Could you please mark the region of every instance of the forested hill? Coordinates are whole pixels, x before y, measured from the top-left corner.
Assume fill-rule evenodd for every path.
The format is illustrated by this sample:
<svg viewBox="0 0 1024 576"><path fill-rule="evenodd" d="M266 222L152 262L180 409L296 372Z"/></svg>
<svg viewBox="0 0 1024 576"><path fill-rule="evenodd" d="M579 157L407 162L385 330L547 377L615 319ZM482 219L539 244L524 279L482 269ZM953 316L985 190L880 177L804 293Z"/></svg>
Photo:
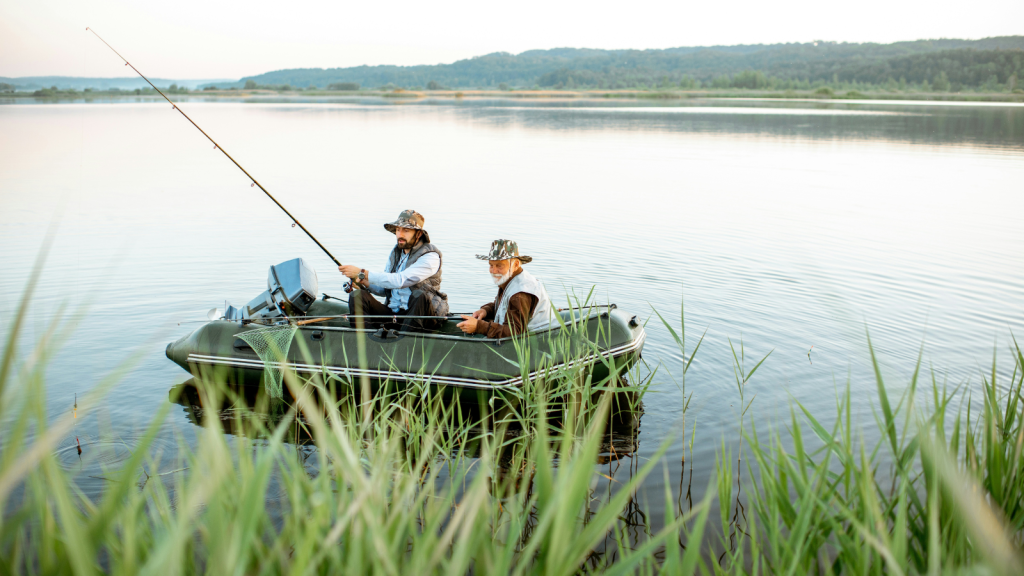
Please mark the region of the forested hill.
<svg viewBox="0 0 1024 576"><path fill-rule="evenodd" d="M564 48L526 51L520 54L495 53L447 64L412 66L361 66L346 68L281 70L245 78L234 84L216 83L219 87L244 86L247 80L263 86L324 87L340 83L356 83L366 88L387 87L425 88L516 87L589 87L605 89L670 86L788 87L799 83L838 82L877 85L904 83L937 85L938 89L976 88L986 85L1014 88L1018 78L1024 81L1024 36L1007 36L973 40L924 40L883 44L862 44L829 42L672 48L661 50L610 50Z"/></svg>

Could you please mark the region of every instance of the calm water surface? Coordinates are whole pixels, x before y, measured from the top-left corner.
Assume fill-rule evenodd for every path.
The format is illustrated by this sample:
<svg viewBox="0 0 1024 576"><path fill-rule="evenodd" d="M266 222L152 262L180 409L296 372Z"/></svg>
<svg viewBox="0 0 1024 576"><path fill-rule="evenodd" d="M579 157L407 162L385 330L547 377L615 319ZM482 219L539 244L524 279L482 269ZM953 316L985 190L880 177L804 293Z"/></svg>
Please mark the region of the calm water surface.
<svg viewBox="0 0 1024 576"><path fill-rule="evenodd" d="M745 345L749 367L773 351L748 386L752 418L761 427L786 418L793 398L828 419L838 389L849 380L868 439L872 438L875 395L867 348L869 332L894 391L905 385L923 344L925 363L950 384L975 383L996 349L1006 357L1010 333L1024 331L1024 107L863 103L701 101L682 103L555 101L352 101L190 103L184 107L344 262L379 269L394 241L380 226L408 207L423 212L433 239L444 251L445 287L454 310L473 310L494 295L484 264L474 258L495 238L513 238L535 261L527 266L557 295L596 289L597 298L648 318L655 307L677 326L684 297L689 347L707 330L707 336L687 377L687 428L697 424L692 463L694 489L707 485L722 439L736 442L740 409L728 339ZM247 301L264 289L267 266L301 255L318 268L321 291L341 294L341 280L330 261L219 153L165 103L0 105L0 289L0 321L9 326L46 229L53 225L56 237L29 311L25 342L38 339L63 303L81 322L48 368L48 408L52 418L69 413L75 401L126 360L138 362L100 410L81 417L76 430L86 449L81 460L68 439L61 457L89 495L104 489L95 472L126 458L130 445L187 374L163 356L166 343L192 330L210 307ZM640 461L681 432L683 393L677 381L683 358L655 316L649 327L644 359L664 366L648 396L638 438ZM190 443L197 429L184 410L175 405L156 447L172 452L180 437ZM663 507L663 474L655 473L640 496L655 524ZM675 440L666 457L670 484L678 491L683 444ZM629 474L628 461L612 474Z"/></svg>

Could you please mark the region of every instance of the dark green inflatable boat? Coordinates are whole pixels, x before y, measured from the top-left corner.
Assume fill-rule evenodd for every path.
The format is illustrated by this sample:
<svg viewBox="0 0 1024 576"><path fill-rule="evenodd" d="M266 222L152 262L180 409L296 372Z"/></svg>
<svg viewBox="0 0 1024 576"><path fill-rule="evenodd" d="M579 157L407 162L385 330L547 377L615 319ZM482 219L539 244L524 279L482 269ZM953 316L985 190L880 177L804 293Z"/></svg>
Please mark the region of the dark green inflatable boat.
<svg viewBox="0 0 1024 576"><path fill-rule="evenodd" d="M328 372L346 382L356 383L365 375L376 385L386 381L396 384L418 382L452 388L454 392L510 390L552 371L587 369L596 383L613 373L624 374L639 359L646 335L638 318L611 305L561 309L555 328L511 338L493 339L477 335L464 335L455 325L462 320L457 314L447 317L437 329L428 333L404 331L389 323L378 329L359 328L344 302L317 296L316 274L302 259L295 259L270 268L268 290L246 305L238 308L225 304L225 309L211 314L211 321L166 347L167 357L196 376L205 377L216 374L240 385L258 385L262 380L265 368L283 369L280 351L285 350L286 366L300 375ZM274 346L275 356L253 348L262 333L284 334L284 344Z"/></svg>

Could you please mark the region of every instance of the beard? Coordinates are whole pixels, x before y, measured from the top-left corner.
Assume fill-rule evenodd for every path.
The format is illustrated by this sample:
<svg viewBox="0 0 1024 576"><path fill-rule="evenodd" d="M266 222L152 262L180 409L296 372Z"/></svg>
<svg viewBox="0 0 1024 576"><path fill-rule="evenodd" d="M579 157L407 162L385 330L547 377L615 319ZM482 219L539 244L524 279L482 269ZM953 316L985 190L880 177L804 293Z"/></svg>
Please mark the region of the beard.
<svg viewBox="0 0 1024 576"><path fill-rule="evenodd" d="M495 285L499 286L505 283L509 280L512 273L511 267L510 270L503 275L495 274L491 274L492 279Z"/></svg>
<svg viewBox="0 0 1024 576"><path fill-rule="evenodd" d="M418 232L411 240L407 240L403 238L399 237L396 240L396 244L398 248L405 249L410 248L416 244L420 237Z"/></svg>

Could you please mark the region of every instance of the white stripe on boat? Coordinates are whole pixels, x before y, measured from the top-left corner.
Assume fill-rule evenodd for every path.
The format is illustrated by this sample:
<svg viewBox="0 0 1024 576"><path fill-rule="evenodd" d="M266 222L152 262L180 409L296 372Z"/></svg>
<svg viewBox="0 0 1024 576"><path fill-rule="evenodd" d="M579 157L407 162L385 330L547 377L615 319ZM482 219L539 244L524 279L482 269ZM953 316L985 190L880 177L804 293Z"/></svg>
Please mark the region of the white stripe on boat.
<svg viewBox="0 0 1024 576"><path fill-rule="evenodd" d="M522 376L496 381L459 377L344 367L294 363L287 365L297 373L318 373L325 370L335 375L354 377L366 376L376 380L422 381L432 384L481 389L512 388L522 385ZM265 365L263 361L244 358L215 356L190 353L187 359L190 364L223 366L259 370L265 369ZM637 338L626 344L601 352L600 357L614 358L634 351L642 347L646 337L645 331L641 331ZM532 372L528 375L531 380L545 372L560 368L570 368L599 359L599 354L591 354L585 357ZM283 363L275 362L268 364L278 369L283 368Z"/></svg>

